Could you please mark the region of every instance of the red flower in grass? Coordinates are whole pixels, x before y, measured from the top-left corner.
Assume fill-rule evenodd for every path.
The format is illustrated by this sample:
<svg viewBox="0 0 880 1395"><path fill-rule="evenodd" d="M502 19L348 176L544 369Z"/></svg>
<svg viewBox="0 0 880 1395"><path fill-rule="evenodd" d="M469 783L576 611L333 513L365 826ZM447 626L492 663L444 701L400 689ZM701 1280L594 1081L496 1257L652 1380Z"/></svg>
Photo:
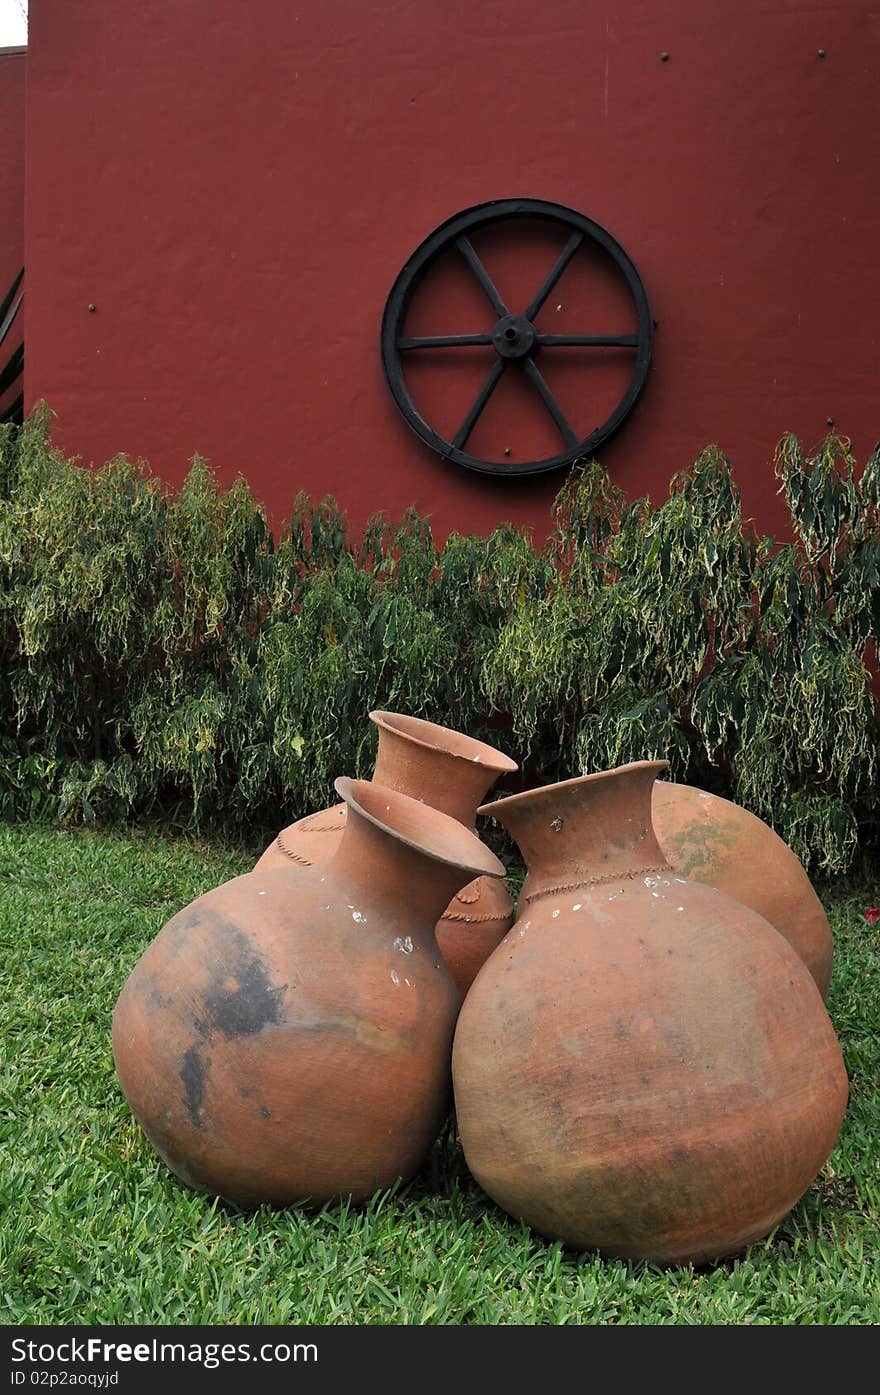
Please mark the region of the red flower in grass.
<svg viewBox="0 0 880 1395"><path fill-rule="evenodd" d="M876 924L880 919L880 907L870 907L865 910L864 914L866 921L870 924Z"/></svg>

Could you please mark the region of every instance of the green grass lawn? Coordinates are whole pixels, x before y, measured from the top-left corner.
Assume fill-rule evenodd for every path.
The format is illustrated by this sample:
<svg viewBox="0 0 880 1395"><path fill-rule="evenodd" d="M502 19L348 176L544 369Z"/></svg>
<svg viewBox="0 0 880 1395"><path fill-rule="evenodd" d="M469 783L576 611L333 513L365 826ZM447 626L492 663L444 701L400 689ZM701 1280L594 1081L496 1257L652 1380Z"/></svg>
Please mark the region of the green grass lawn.
<svg viewBox="0 0 880 1395"><path fill-rule="evenodd" d="M817 1183L774 1234L739 1258L710 1268L670 1270L573 1254L534 1235L493 1206L469 1177L453 1136L443 1139L416 1181L359 1209L333 1204L312 1215L297 1209L248 1213L187 1191L168 1174L140 1133L116 1084L110 1045L111 1008L125 977L164 921L197 894L247 867L246 854L157 836L0 827L0 1312L4 1323L656 1323L880 1323L880 995L878 981L880 926L868 926L862 911L880 900L878 886L838 885L825 893L838 951L829 1008L842 1041L851 1083L851 1102L840 1142Z"/></svg>

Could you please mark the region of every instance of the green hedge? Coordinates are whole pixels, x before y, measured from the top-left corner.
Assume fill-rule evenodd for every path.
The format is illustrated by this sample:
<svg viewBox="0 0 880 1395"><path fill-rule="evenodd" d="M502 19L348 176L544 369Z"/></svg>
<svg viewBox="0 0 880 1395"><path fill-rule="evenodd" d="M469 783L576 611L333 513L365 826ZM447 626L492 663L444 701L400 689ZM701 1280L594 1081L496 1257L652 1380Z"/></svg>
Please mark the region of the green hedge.
<svg viewBox="0 0 880 1395"><path fill-rule="evenodd" d="M810 457L790 435L777 448L775 465L792 518L793 544L757 538L743 518L729 463L715 446L674 479L664 503L626 502L596 463L573 472L556 501L553 532L539 549L524 531L502 524L488 538L454 535L438 550L425 519L409 512L396 526L377 516L355 540L333 500L296 499L291 522L276 544L244 480L223 491L198 457L177 494L124 457L92 472L50 450L46 409L0 435L0 814L115 819L150 813L194 823L222 822L236 832L296 817L333 799L332 780L339 772L369 773L375 748L368 710L380 706L426 716L501 745L523 764L531 781L546 781L643 757L669 757L673 775L727 793L771 822L815 870L843 871L877 830L878 721L867 669L880 627L880 450L858 475L846 438L833 435Z"/></svg>

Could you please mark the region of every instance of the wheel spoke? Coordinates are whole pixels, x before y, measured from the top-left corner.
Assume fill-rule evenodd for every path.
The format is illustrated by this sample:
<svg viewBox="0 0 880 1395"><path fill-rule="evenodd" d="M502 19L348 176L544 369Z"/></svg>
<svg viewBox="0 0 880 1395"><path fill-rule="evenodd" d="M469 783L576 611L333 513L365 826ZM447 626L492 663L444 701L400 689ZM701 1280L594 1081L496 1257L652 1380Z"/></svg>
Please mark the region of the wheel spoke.
<svg viewBox="0 0 880 1395"><path fill-rule="evenodd" d="M525 372L536 388L565 441L569 449L578 446L578 438L566 418L559 404L539 370L531 358L526 358L522 360Z"/></svg>
<svg viewBox="0 0 880 1395"><path fill-rule="evenodd" d="M525 312L525 318L533 320L543 305L546 299L566 268L573 255L583 241L585 235L581 232L574 232L570 237L555 263L548 273Z"/></svg>
<svg viewBox="0 0 880 1395"><path fill-rule="evenodd" d="M422 336L402 338L398 341L398 349L403 350L411 350L465 346L492 345L492 334L482 334L467 334L436 336Z"/></svg>
<svg viewBox="0 0 880 1395"><path fill-rule="evenodd" d="M542 346L555 347L592 346L625 347L637 348L639 343L638 335L634 334L614 335L573 335L536 334L536 343Z"/></svg>
<svg viewBox="0 0 880 1395"><path fill-rule="evenodd" d="M506 361L499 357L493 365L481 389L453 440L452 444L459 449L463 449L477 421L482 413L505 369Z"/></svg>
<svg viewBox="0 0 880 1395"><path fill-rule="evenodd" d="M506 316L509 312L468 237L463 235L456 239L456 246L462 254L485 292L496 314L500 317Z"/></svg>

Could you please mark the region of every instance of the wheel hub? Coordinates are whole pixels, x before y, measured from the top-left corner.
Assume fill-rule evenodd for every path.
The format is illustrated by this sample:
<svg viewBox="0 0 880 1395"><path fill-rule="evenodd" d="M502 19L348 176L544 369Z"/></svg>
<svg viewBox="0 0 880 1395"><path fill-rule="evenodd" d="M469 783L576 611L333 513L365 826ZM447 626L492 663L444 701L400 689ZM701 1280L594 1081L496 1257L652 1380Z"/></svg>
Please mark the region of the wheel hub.
<svg viewBox="0 0 880 1395"><path fill-rule="evenodd" d="M520 359L529 354L535 345L536 333L533 324L523 315L506 315L498 321L492 335L492 343L497 353L506 359Z"/></svg>

